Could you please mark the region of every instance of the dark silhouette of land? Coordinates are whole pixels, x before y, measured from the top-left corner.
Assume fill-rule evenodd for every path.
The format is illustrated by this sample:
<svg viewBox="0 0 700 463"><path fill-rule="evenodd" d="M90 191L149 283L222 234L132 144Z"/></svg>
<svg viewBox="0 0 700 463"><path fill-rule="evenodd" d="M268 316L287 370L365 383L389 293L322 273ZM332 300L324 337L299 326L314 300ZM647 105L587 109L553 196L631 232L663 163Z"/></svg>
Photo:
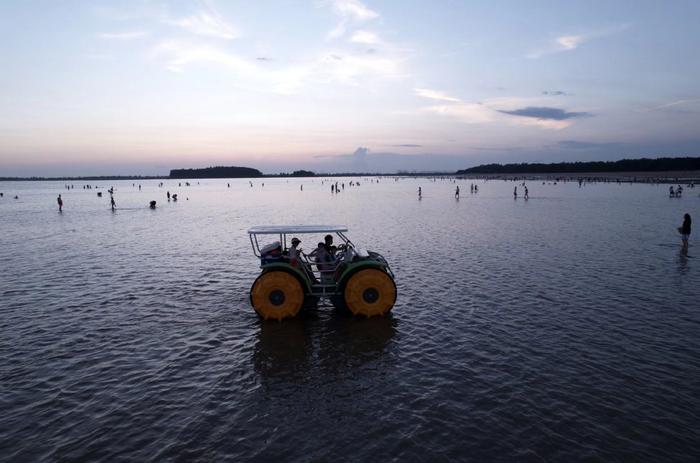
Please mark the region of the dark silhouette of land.
<svg viewBox="0 0 700 463"><path fill-rule="evenodd" d="M316 173L312 171L304 170L297 170L291 173L280 173L279 176L282 177L315 177Z"/></svg>
<svg viewBox="0 0 700 463"><path fill-rule="evenodd" d="M219 166L211 167L195 169L174 169L170 171L169 178L174 179L217 178L255 178L263 176L262 172L254 168L233 166L229 167Z"/></svg>
<svg viewBox="0 0 700 463"><path fill-rule="evenodd" d="M493 174L516 174L573 173L648 172L689 171L695 171L700 170L700 157L675 157L677 158L637 159L625 159L617 161L579 162L566 162L545 164L539 163L487 164L457 171L456 175Z"/></svg>

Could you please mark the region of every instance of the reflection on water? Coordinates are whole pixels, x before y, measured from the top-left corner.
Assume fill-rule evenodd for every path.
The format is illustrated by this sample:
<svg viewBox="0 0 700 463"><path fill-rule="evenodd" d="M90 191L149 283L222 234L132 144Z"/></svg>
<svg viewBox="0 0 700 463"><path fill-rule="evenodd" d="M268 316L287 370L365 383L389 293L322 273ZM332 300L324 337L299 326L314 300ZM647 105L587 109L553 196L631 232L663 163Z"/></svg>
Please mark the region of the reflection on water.
<svg viewBox="0 0 700 463"><path fill-rule="evenodd" d="M302 314L299 318L288 320L290 323L260 321L259 331L253 353L253 358L256 371L263 380L276 378L292 381L308 375L313 349L310 327L311 320Z"/></svg>
<svg viewBox="0 0 700 463"><path fill-rule="evenodd" d="M335 374L346 369L358 368L367 363L379 360L396 332L397 322L393 316L369 318L357 318L329 307L319 309L329 312L321 315L315 310L306 310L297 318L283 322L271 321L260 321L260 328L253 354L254 366L262 381L276 380L293 382L313 374Z"/></svg>

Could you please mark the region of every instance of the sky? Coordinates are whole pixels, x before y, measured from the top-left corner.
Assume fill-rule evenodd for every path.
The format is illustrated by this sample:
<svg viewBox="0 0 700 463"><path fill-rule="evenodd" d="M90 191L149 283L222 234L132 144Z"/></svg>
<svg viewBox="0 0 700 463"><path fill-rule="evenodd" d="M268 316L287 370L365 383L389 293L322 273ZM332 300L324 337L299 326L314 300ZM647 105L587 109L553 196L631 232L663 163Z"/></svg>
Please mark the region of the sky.
<svg viewBox="0 0 700 463"><path fill-rule="evenodd" d="M558 162L670 156L700 156L700 1L688 1L428 1L391 0L167 1L145 0L98 1L0 1L0 176L105 175L163 175L173 168L225 165L250 166L269 174L304 169L326 172L450 171L490 162Z"/></svg>

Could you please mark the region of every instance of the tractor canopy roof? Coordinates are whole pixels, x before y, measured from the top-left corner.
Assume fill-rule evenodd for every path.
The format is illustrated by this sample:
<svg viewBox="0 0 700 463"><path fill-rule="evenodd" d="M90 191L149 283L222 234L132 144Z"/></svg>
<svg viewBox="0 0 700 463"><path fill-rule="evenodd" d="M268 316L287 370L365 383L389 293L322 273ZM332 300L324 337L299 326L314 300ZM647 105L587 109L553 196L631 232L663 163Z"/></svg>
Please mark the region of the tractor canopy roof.
<svg viewBox="0 0 700 463"><path fill-rule="evenodd" d="M347 232L348 228L343 225L265 225L261 226L256 226L249 229L247 233L253 235L262 234L298 234L321 233L339 233Z"/></svg>

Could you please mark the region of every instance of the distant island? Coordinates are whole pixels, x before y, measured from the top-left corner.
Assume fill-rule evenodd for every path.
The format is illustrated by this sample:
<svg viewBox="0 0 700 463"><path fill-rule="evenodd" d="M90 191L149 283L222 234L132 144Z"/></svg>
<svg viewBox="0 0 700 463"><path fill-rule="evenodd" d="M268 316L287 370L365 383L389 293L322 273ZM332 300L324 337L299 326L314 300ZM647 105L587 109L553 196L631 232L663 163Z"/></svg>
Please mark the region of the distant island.
<svg viewBox="0 0 700 463"><path fill-rule="evenodd" d="M282 177L312 177L316 176L315 172L306 170L297 170L291 173L280 173L279 176Z"/></svg>
<svg viewBox="0 0 700 463"><path fill-rule="evenodd" d="M522 163L500 164L487 164L457 171L456 175L483 174L530 174L553 173L595 173L626 172L657 172L680 171L695 171L700 170L700 157L677 157L673 158L664 158L650 159L646 158L636 159L626 159L615 161L573 162L549 163Z"/></svg>
<svg viewBox="0 0 700 463"><path fill-rule="evenodd" d="M229 167L219 166L211 167L195 169L174 169L170 171L169 178L174 179L214 178L255 178L263 176L262 172L256 169L247 167L239 167L233 166Z"/></svg>

